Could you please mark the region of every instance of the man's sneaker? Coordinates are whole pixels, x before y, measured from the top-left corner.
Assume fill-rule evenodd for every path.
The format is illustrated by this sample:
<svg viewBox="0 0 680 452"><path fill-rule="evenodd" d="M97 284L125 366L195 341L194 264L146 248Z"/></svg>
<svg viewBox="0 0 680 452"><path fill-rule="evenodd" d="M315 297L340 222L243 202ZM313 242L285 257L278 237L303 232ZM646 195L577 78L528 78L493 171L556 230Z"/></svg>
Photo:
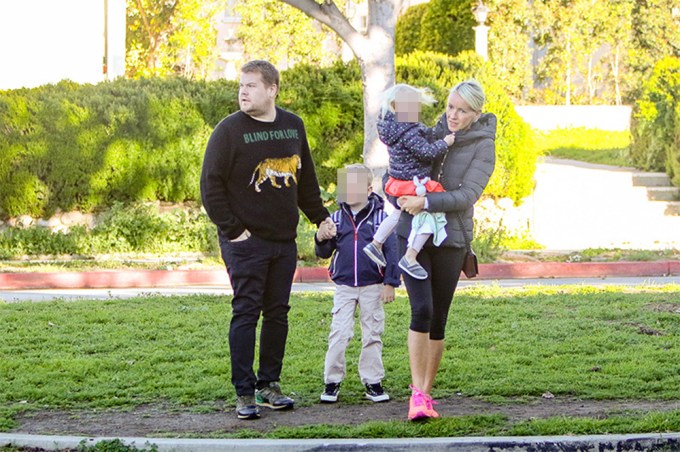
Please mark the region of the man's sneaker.
<svg viewBox="0 0 680 452"><path fill-rule="evenodd" d="M329 383L325 385L325 391L321 394L320 398L321 402L329 403L333 403L337 402L340 387L340 383Z"/></svg>
<svg viewBox="0 0 680 452"><path fill-rule="evenodd" d="M294 400L282 394L280 387L278 382L270 382L266 387L256 390L255 397L256 404L260 406L265 406L275 410L288 409L293 408L294 404Z"/></svg>
<svg viewBox="0 0 680 452"><path fill-rule="evenodd" d="M387 263L386 259L381 249L379 248L371 242L363 248L364 253L375 263L381 266L386 267Z"/></svg>
<svg viewBox="0 0 680 452"><path fill-rule="evenodd" d="M256 419L260 417L260 412L255 402L255 398L252 396L237 396L236 411L238 419Z"/></svg>
<svg viewBox="0 0 680 452"><path fill-rule="evenodd" d="M427 279L428 275L427 271L420 265L417 261L412 264L409 263L405 256L400 259L398 264L399 268L412 277L419 280L423 280Z"/></svg>
<svg viewBox="0 0 680 452"><path fill-rule="evenodd" d="M389 396L384 390L380 382L373 384L366 384L366 398L374 402L384 402L389 400Z"/></svg>

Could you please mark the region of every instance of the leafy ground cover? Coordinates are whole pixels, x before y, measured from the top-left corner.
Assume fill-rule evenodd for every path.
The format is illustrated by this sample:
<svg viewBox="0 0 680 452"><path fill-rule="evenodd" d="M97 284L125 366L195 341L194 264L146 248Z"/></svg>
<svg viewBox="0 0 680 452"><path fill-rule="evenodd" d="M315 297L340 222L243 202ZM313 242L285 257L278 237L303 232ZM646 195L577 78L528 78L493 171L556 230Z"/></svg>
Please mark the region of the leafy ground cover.
<svg viewBox="0 0 680 452"><path fill-rule="evenodd" d="M440 402L441 419L422 424L405 422L409 378L406 339L410 310L403 290L387 309L384 358L387 375L384 383L393 398L389 403L373 405L364 400L356 369L360 343L358 329L348 351L348 375L341 389L341 402L335 405L319 405L331 299L330 293L295 294L291 301L290 332L282 382L284 390L296 397L298 409L291 413L265 413L260 421L249 423L235 420L226 340L230 313L228 296L148 297L124 300L0 304L0 342L3 355L0 365L0 430L52 434L302 438L578 434L680 431L680 296L680 285L632 288L572 286L513 289L475 286L462 289L456 298L447 329L447 349L433 394Z"/></svg>
<svg viewBox="0 0 680 452"><path fill-rule="evenodd" d="M634 166L629 158L630 136L630 131L608 131L595 129L577 128L568 128L542 132L536 131L536 145L544 155L549 155L553 157L616 166L629 167Z"/></svg>
<svg viewBox="0 0 680 452"><path fill-rule="evenodd" d="M70 272L108 270L191 270L224 269L224 264L218 256L194 253L190 255L163 256L155 255L140 255L106 256L88 259L71 258L65 257L53 259L0 260L0 272L14 273L19 272ZM493 262L503 263L533 261L540 262L606 262L680 260L680 250L673 249L657 250L591 248L577 251L560 251L527 249L521 250L497 251ZM304 267L315 266L327 267L328 261L315 259L313 260L300 260L299 265Z"/></svg>

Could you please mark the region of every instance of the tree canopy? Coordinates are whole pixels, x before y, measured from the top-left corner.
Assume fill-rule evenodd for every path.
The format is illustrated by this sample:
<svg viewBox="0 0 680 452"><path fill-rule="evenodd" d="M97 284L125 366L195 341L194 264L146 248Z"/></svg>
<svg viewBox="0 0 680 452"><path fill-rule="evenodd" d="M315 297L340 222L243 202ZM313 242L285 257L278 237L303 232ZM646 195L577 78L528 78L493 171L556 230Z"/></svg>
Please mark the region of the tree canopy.
<svg viewBox="0 0 680 452"><path fill-rule="evenodd" d="M244 59L266 59L281 69L288 68L300 63L319 64L327 64L338 58L339 40L336 35L317 22L310 20L302 11L277 0L238 0L235 7L235 11L241 18L241 25L238 29L237 36L242 41L244 52Z"/></svg>
<svg viewBox="0 0 680 452"><path fill-rule="evenodd" d="M224 8L224 2L220 0L127 0L126 73L128 77L180 75L190 78L205 79L214 68L216 58L216 31L213 20L217 13Z"/></svg>

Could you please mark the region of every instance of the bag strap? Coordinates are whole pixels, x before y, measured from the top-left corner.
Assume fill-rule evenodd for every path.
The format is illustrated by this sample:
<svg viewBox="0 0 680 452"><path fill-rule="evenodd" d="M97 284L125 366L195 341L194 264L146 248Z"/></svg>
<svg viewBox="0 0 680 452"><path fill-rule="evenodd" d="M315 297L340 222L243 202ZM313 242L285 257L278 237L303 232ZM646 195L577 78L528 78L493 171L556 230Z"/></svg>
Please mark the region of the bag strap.
<svg viewBox="0 0 680 452"><path fill-rule="evenodd" d="M464 237L466 244L466 248L467 252L472 252L471 245L471 238L468 237L464 223L461 216L460 211L456 211L456 215L461 228L461 231ZM449 150L443 157L437 172L438 172L438 176L436 180L440 182L445 163L451 150L450 148ZM468 171L472 163L472 159L467 167L466 172Z"/></svg>
<svg viewBox="0 0 680 452"><path fill-rule="evenodd" d="M468 237L465 227L465 226L459 211L457 211L456 214L458 220L461 227L461 232L463 233L464 239L466 243L466 250L471 253L471 241Z"/></svg>

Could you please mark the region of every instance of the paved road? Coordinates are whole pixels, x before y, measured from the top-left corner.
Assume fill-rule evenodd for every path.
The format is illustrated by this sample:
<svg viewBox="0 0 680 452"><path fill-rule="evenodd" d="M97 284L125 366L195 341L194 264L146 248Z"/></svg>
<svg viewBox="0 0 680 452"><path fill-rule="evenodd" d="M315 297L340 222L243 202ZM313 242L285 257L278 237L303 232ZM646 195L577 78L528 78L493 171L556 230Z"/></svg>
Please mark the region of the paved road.
<svg viewBox="0 0 680 452"><path fill-rule="evenodd" d="M200 294L217 295L232 294L231 288L226 286L184 286L180 287L156 288L93 289L60 289L38 290L8 290L0 291L0 300L7 302L15 302L88 299L119 299L151 295L162 295L166 296ZM503 287L519 287L541 285L545 286L564 285L584 285L595 286L614 285L637 286L651 285L655 286L671 284L680 285L680 276L668 276L666 277L618 277L596 278L552 278L530 279L474 280L461 280L460 284L461 288L479 285L497 285ZM312 291L332 291L335 286L331 283L301 283L293 285L293 292Z"/></svg>

